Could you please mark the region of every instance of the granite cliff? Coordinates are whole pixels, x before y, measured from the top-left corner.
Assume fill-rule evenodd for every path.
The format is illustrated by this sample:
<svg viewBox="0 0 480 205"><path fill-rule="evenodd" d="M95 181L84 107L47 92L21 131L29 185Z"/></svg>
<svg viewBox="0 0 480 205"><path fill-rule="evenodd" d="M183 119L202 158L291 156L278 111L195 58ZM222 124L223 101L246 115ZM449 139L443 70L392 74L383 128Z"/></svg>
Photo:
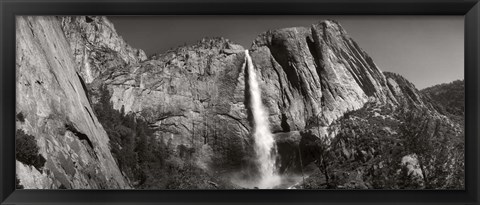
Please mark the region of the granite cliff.
<svg viewBox="0 0 480 205"><path fill-rule="evenodd" d="M83 189L127 188L131 186L123 176L110 152L109 145L109 139L93 112L87 97L86 88L82 78L76 70L77 66L69 43L63 34L60 20L55 17L30 17L18 16L17 20L16 41L16 63L17 97L16 101L17 123L17 130L21 130L25 133L32 136L39 148L38 152L46 161L42 167L37 167L17 161L16 165L19 182L26 189L50 189L60 188Z"/></svg>
<svg viewBox="0 0 480 205"><path fill-rule="evenodd" d="M125 67L126 65L138 63L147 59L145 52L139 49L135 49L128 45L116 31L113 24L105 17L98 17L80 16L75 17L62 17L61 20L62 29L69 44L72 50L76 66L77 71L87 83L91 83L96 78L103 73L110 70L114 70L120 67Z"/></svg>
<svg viewBox="0 0 480 205"><path fill-rule="evenodd" d="M164 144L171 156L184 156L186 151L202 157L194 157L196 166L209 175L226 176L236 170L247 170L252 164L252 125L247 78L244 68L245 48L224 38L203 38L194 44L182 46L148 58L142 50L132 48L117 34L113 25L106 17L79 17L56 17L20 18L17 33L17 58L18 86L17 112L22 112L26 117L25 122L17 122L17 126L36 137L42 155L47 159L45 169L55 173L44 172L17 162L17 169L25 170L18 176L22 185L34 187L30 173L34 173L46 180L54 181L56 185L44 188L55 188L61 185L77 188L121 188L130 186L130 182L122 175L109 151L109 138L98 121L91 105L98 104L104 88L108 90L113 108L124 114L131 114L145 121L154 132L155 143ZM364 50L357 44L336 21L325 20L306 27L296 27L268 31L259 35L253 42L249 52L260 79L263 103L268 110L270 127L277 141L280 171L284 173L298 173L310 164L320 164L319 147L335 142L342 130L355 130L344 125L356 116L364 121L395 118L394 113L406 110L425 109L430 115L454 127L453 122L438 112L431 98L418 91L412 83L397 74L383 73ZM362 148L356 149L342 143L348 159L369 151ZM91 172L82 170L86 167L93 168L101 180L90 179ZM362 182L352 188L372 187ZM38 71L49 80L36 79ZM72 162L76 165L72 168L63 166ZM63 127L65 132L51 133ZM396 132L394 124L390 133ZM62 182L55 178L66 178ZM29 52L35 55L25 55Z"/></svg>
<svg viewBox="0 0 480 205"><path fill-rule="evenodd" d="M93 81L93 85L106 85L113 92L112 100L116 109L124 108L125 112L133 112L144 117L158 130L157 134L166 141L172 139L175 145L184 144L190 146L206 143L213 148L219 158L216 162L240 165L248 150L251 140L249 136L251 127L249 123L248 92L246 92L245 73L242 66L245 58L242 47L222 38L206 38L193 45L183 46L140 63L115 69ZM327 130L328 126L346 113L361 108L368 101L396 106L404 99L411 99L410 95L403 95L403 90L392 91L396 86L391 84L369 56L350 38L339 24L333 21L323 21L308 28L302 27L282 29L263 33L254 41L250 52L256 68L261 74L263 101L268 110L272 132L282 136L288 136L312 127L323 127L317 130L322 137L331 134Z"/></svg>

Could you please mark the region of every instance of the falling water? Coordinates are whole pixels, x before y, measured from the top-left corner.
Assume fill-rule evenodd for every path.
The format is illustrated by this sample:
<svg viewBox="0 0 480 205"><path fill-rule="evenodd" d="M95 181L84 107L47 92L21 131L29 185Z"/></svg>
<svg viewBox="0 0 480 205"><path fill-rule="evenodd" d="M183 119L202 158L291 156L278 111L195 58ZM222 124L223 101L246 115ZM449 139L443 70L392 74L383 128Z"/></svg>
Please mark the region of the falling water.
<svg viewBox="0 0 480 205"><path fill-rule="evenodd" d="M256 186L259 188L273 188L281 183L280 177L276 171L275 160L277 153L273 136L270 131L268 117L261 100L261 91L251 58L247 49L245 52L246 57L246 61L244 66L248 66L248 81L250 89L249 91L251 96L250 105L253 116L254 124L254 130L253 135L255 142L256 161L260 174L260 179Z"/></svg>

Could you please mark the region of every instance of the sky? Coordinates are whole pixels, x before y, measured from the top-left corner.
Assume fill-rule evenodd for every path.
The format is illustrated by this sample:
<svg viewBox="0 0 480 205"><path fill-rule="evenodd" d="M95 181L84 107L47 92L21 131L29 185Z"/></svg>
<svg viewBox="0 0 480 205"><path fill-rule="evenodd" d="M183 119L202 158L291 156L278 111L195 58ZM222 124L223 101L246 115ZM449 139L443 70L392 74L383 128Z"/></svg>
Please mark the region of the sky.
<svg viewBox="0 0 480 205"><path fill-rule="evenodd" d="M268 30L290 27L309 26L324 19L332 19L338 21L352 38L367 52L382 71L388 71L400 74L415 84L419 90L436 84L445 83L464 78L464 16L458 16L109 16L108 18L113 22L117 31L132 47L143 49L148 55L164 52L171 48L175 48L180 45L195 43L204 37L223 37L248 48L257 35Z"/></svg>

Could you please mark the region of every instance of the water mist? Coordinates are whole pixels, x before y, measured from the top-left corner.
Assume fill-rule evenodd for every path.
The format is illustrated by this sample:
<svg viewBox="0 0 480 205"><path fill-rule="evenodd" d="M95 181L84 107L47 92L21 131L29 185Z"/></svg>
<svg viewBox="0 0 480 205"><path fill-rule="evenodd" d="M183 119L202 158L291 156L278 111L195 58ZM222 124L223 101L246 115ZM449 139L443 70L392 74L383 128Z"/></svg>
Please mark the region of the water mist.
<svg viewBox="0 0 480 205"><path fill-rule="evenodd" d="M277 155L277 152L274 139L269 127L269 120L261 99L261 90L255 70L250 56L248 50L245 51L246 59L244 66L247 66L249 88L250 96L250 105L253 117L254 127L253 126L254 147L256 158L256 163L260 173L260 177L256 186L259 188L273 188L277 186L281 183L280 177L277 172L275 164L275 160Z"/></svg>

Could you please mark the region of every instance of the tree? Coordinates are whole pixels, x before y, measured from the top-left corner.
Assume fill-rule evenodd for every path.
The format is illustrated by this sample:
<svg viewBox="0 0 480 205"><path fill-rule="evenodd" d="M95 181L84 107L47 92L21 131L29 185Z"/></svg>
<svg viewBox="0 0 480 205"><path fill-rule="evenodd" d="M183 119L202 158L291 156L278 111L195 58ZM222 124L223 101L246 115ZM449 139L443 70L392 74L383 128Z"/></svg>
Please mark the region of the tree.
<svg viewBox="0 0 480 205"><path fill-rule="evenodd" d="M98 103L93 106L97 115L99 120L105 129L110 140L110 149L117 162L119 167L135 185L139 186L146 181L148 169L149 165L153 163L162 165L163 161L157 154L163 152L156 149L165 149L161 146L157 146L153 130L148 125L148 123L133 113L125 113L125 108L123 107L119 110L115 110L112 103L110 101L111 95L106 87L102 87L98 90L100 95Z"/></svg>
<svg viewBox="0 0 480 205"><path fill-rule="evenodd" d="M24 164L34 166L37 170L42 171L42 169L46 161L46 159L40 154L39 153L39 148L36 141L34 136L27 134L22 130L21 129L17 129L16 134L15 145L16 159Z"/></svg>
<svg viewBox="0 0 480 205"><path fill-rule="evenodd" d="M419 115L415 112L405 112L405 119L403 125L400 127L401 135L405 149L405 155L411 154L415 154L418 158L420 168L422 172L423 179L427 185L428 183L428 175L426 169L427 164L430 160L431 155L435 148L432 145L430 135L427 131L427 127L429 123L429 119L427 119L427 110L422 110Z"/></svg>
<svg viewBox="0 0 480 205"><path fill-rule="evenodd" d="M447 179L456 168L455 163L451 158L455 157L460 150L454 149L456 143L454 139L458 137L454 130L454 129L450 123L439 118L436 118L431 115L428 110L413 110L405 113L405 117L404 122L400 128L402 134L400 136L404 145L404 155L415 154L418 158L419 166L422 172L425 188L429 189L434 188L443 188L449 185Z"/></svg>

